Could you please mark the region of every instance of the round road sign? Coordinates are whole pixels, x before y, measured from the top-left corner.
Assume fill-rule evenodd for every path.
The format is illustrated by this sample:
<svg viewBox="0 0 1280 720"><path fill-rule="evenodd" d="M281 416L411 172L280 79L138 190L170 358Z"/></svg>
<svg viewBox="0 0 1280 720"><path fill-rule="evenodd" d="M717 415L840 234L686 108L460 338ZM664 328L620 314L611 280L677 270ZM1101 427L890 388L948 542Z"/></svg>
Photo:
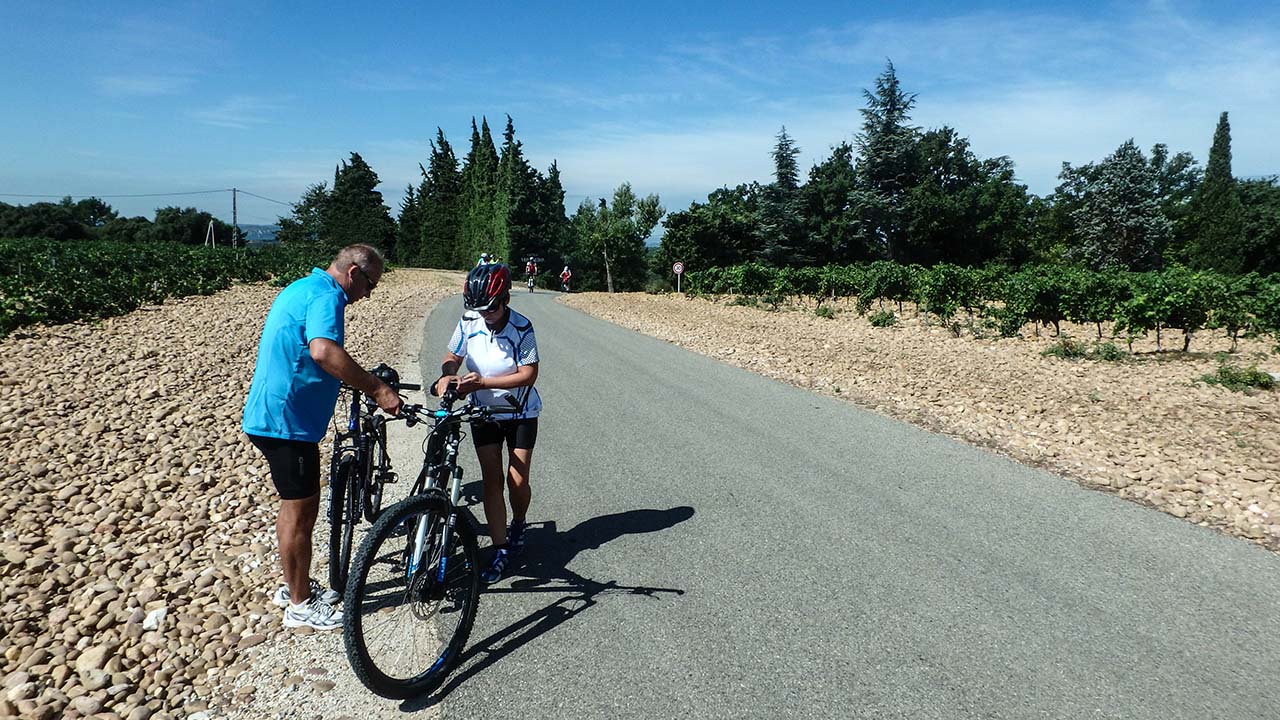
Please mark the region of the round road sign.
<svg viewBox="0 0 1280 720"><path fill-rule="evenodd" d="M682 262L675 262L672 267L673 271L678 275L683 273L684 267Z"/></svg>

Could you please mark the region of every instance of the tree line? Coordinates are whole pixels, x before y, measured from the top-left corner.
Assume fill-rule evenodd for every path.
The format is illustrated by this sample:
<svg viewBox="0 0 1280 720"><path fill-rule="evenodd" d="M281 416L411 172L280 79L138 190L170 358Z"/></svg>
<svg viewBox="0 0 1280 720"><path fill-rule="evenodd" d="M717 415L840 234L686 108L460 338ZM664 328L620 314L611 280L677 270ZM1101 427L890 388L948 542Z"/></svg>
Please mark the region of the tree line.
<svg viewBox="0 0 1280 720"><path fill-rule="evenodd" d="M183 208L172 206L157 208L154 221L141 216L123 217L101 198L92 197L75 201L69 195L58 202L39 202L26 205L10 205L0 201L0 238L39 238L55 240L100 240L126 242L168 242L199 245L206 241L209 226L212 221L216 245L231 245L233 240L233 227L208 213L191 207ZM241 239L244 233L235 233Z"/></svg>
<svg viewBox="0 0 1280 720"><path fill-rule="evenodd" d="M1201 169L1192 155L1157 144L1146 154L1130 139L1101 161L1077 166L1064 162L1055 192L1039 198L1017 181L1009 157L980 158L971 151L968 140L951 127L924 130L909 123L916 96L903 89L891 62L864 94L863 123L854 143L840 143L802 179L796 159L800 151L784 126L775 138L773 182L722 187L685 210L669 214L654 267L665 267L677 259L694 269L758 262L773 267L808 267L887 260L902 264L978 266L992 262L1015 268L1034 263L1070 264L1095 270L1151 271L1174 264L1234 274L1280 272L1280 186L1275 178L1239 180L1232 175L1229 118L1225 111L1219 118L1206 168Z"/></svg>
<svg viewBox="0 0 1280 720"><path fill-rule="evenodd" d="M1229 117L1221 113L1205 168L1191 155L1157 143L1146 153L1130 139L1102 160L1077 166L1064 162L1055 192L1040 198L1018 182L1009 157L979 158L966 138L951 127L924 130L910 123L916 96L903 89L891 62L864 93L863 124L853 143L841 142L804 176L797 160L801 151L783 126L774 140L772 181L721 187L687 209L667 214L656 195L638 196L626 181L608 198L586 199L568 216L560 170L554 161L545 172L530 166L509 115L499 147L485 118L472 122L469 148L461 159L439 127L417 183L408 186L396 217L383 201L376 171L355 151L336 166L332 183L312 184L279 222L281 242L317 241L337 247L353 242L373 242L397 264L466 269L485 251L517 266L537 257L549 284L563 264L573 268L576 289L616 291L664 287L674 260L693 270L755 262L778 269L888 261L904 265L977 267L995 263L1011 270L1038 263L1141 272L1177 265L1234 275L1280 273L1280 185L1275 178L1239 179L1232 176ZM98 198L16 206L0 204L0 236L202 243L211 220L219 243L229 242L233 228L194 208L160 207L154 220L120 217ZM644 244L662 220L664 236L656 251Z"/></svg>
<svg viewBox="0 0 1280 720"><path fill-rule="evenodd" d="M531 166L525 156L522 142L516 139L513 119L508 116L500 147L496 145L485 117L478 125L472 118L470 147L461 161L443 131L438 128L418 183L407 187L395 219L377 189L379 176L359 154L354 152L335 169L332 189L324 182L310 186L289 216L280 218L278 239L285 242L324 240L340 246L352 242L370 242L386 250L389 260L400 265L458 269L471 268L483 252L502 259L520 271L527 259L538 259L545 282L552 283L563 265L571 266L576 289L613 290L642 290L649 277L645 241L664 213L656 194L638 198L628 183L622 183L609 199L584 200L572 217L566 216L560 172L554 161L544 173Z"/></svg>

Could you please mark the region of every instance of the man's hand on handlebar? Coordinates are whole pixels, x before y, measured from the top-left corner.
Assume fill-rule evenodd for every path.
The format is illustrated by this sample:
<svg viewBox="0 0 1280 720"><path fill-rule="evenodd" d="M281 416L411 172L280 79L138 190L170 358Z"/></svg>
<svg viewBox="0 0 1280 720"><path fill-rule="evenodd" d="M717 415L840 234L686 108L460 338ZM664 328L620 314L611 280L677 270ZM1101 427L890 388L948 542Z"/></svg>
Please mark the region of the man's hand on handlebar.
<svg viewBox="0 0 1280 720"><path fill-rule="evenodd" d="M376 391L371 394L371 396L382 410L389 415L393 417L398 416L401 410L403 404L403 400L393 388L384 382L379 381L379 386Z"/></svg>

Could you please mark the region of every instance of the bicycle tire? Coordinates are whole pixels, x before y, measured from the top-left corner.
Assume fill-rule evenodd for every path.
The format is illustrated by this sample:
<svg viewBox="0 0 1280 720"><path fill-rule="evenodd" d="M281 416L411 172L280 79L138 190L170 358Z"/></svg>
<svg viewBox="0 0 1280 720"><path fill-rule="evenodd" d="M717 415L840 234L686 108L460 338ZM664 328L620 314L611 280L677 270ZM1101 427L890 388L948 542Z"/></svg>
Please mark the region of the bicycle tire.
<svg viewBox="0 0 1280 720"><path fill-rule="evenodd" d="M361 477L359 463L353 463L346 481L346 498L344 512L344 517L339 546L339 563L341 584L333 586L336 591L343 594L348 578L351 559L354 548L354 531L362 516L364 485L367 481L367 477Z"/></svg>
<svg viewBox="0 0 1280 720"><path fill-rule="evenodd" d="M422 582L434 575L438 565L427 564L427 569L409 578L403 560L414 531L417 519L426 516L430 525L428 536L437 536L454 510L442 495L435 493L411 497L387 509L370 530L356 554L344 598L343 637L347 657L357 678L371 691L385 698L400 699L424 695L436 689L452 670L464 648L474 623L480 592L478 546L474 530L467 522L454 522L453 543L443 585ZM429 648L417 658L411 657L419 643Z"/></svg>
<svg viewBox="0 0 1280 720"><path fill-rule="evenodd" d="M346 511L348 486L353 480L354 460L349 455L336 463L330 477L329 534L329 585L340 593L345 586L350 549L348 540L345 555L343 549L343 536L349 537L343 530L350 525Z"/></svg>

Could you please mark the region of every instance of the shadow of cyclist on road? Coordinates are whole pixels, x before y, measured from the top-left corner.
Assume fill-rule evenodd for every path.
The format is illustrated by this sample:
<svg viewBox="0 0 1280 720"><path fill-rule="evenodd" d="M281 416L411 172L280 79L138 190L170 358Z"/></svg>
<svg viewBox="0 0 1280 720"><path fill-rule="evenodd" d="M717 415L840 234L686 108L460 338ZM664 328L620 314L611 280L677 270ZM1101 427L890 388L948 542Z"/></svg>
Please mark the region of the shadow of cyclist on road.
<svg viewBox="0 0 1280 720"><path fill-rule="evenodd" d="M604 596L631 595L657 599L664 595L683 595L682 589L620 585L616 580L602 582L579 575L567 567L581 551L595 549L624 535L658 532L690 519L695 513L692 507L682 506L665 510L643 509L591 518L566 531L559 531L554 521L528 524L528 548L509 569L510 584L488 589L485 594L490 596L514 593L546 593L555 597L547 605L483 638L472 638L449 681L432 695L408 700L401 705L402 710L413 711L434 705L463 683L526 644L597 604Z"/></svg>

